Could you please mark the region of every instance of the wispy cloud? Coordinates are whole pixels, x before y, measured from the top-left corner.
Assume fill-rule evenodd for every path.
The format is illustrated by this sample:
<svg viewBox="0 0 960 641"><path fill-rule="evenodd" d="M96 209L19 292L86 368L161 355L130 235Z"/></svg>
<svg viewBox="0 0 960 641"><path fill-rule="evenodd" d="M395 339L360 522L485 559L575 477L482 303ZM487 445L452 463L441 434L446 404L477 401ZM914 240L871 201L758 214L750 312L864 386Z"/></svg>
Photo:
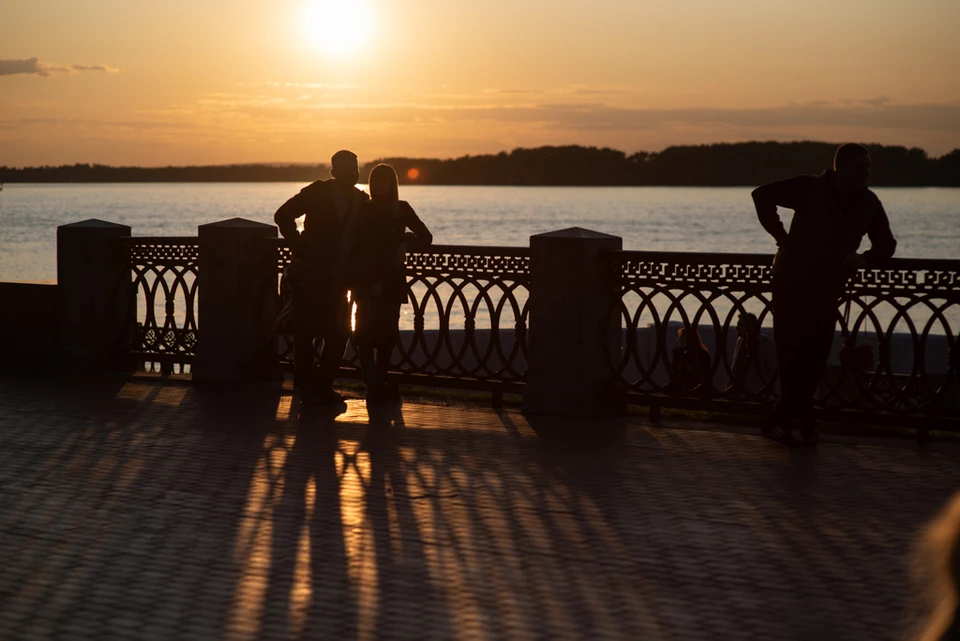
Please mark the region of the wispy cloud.
<svg viewBox="0 0 960 641"><path fill-rule="evenodd" d="M362 85L312 82L290 82L268 81L266 82L242 82L236 83L236 87L251 88L261 88L263 87L274 88L305 89L350 90L360 89Z"/></svg>
<svg viewBox="0 0 960 641"><path fill-rule="evenodd" d="M616 107L601 103L573 102L504 104L493 102L443 103L438 101L422 102L334 102L322 100L313 103L262 96L209 95L198 103L208 110L241 112L252 116L281 118L288 121L296 115L305 117L312 112L347 123L378 121L398 124L428 120L451 123L486 122L539 124L574 130L647 130L679 125L694 126L720 126L750 129L761 127L827 127L925 130L960 133L960 103L922 104L893 104L883 97L869 100L817 102L770 107L741 109L706 107L659 109Z"/></svg>
<svg viewBox="0 0 960 641"><path fill-rule="evenodd" d="M56 74L68 74L84 72L93 72L116 73L120 69L100 64L93 65L83 64L60 64L40 62L38 58L0 60L0 76L15 75L27 75L50 76Z"/></svg>

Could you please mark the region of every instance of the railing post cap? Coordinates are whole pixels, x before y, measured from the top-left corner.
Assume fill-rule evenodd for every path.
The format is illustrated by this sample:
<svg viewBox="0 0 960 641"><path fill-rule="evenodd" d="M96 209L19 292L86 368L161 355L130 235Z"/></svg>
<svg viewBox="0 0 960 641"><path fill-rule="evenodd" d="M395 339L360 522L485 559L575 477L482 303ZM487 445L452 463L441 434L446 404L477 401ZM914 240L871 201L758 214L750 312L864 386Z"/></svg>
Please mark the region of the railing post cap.
<svg viewBox="0 0 960 641"><path fill-rule="evenodd" d="M198 230L211 229L235 228L246 229L261 229L265 230L277 229L274 225L267 224L238 217L205 224L198 226Z"/></svg>
<svg viewBox="0 0 960 641"><path fill-rule="evenodd" d="M102 229L131 230L130 226L101 220L94 218L58 226L58 229L78 229L83 228Z"/></svg>
<svg viewBox="0 0 960 641"><path fill-rule="evenodd" d="M572 239L576 240L585 239L615 239L620 240L620 237L579 227L570 227L572 228L537 234L531 236L531 241L535 239Z"/></svg>

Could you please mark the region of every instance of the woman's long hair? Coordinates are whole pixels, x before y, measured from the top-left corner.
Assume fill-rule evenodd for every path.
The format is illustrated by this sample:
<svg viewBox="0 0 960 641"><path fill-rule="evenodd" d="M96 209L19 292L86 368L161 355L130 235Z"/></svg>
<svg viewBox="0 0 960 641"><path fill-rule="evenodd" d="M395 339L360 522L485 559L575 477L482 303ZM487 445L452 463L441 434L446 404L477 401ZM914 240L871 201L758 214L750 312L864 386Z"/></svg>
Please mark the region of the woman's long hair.
<svg viewBox="0 0 960 641"><path fill-rule="evenodd" d="M680 327L677 332L678 338L678 345L686 349L693 349L709 353L709 351L703 341L698 331L694 328Z"/></svg>
<svg viewBox="0 0 960 641"><path fill-rule="evenodd" d="M385 164L378 164L371 171L368 179L371 201L376 205L382 206L390 208L395 208L399 201L399 183L397 173L391 165Z"/></svg>
<svg viewBox="0 0 960 641"><path fill-rule="evenodd" d="M923 535L915 567L916 577L928 601L929 614L915 637L918 641L935 641L960 639L959 621L960 593L960 492L958 492L929 524Z"/></svg>

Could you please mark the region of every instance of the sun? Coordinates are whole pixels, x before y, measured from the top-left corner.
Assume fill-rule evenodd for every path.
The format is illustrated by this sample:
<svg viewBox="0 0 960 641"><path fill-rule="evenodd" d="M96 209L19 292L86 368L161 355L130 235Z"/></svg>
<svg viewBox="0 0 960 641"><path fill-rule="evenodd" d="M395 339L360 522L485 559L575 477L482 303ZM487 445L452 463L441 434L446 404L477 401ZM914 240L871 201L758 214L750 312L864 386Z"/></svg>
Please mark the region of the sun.
<svg viewBox="0 0 960 641"><path fill-rule="evenodd" d="M364 0L311 0L305 7L302 15L304 32L310 46L326 54L341 55L355 53L365 45L372 31L373 23L373 16L369 6Z"/></svg>

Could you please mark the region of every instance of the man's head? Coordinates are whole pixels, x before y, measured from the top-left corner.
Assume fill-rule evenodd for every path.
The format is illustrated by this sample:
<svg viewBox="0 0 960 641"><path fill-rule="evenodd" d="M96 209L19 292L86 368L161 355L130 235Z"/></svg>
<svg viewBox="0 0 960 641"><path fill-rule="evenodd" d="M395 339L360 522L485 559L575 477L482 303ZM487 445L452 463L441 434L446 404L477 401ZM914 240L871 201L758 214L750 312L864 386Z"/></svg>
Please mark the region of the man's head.
<svg viewBox="0 0 960 641"><path fill-rule="evenodd" d="M859 144L853 143L844 143L837 148L834 159L835 185L842 192L848 193L866 188L870 173L871 162L867 148Z"/></svg>
<svg viewBox="0 0 960 641"><path fill-rule="evenodd" d="M359 179L359 173L358 160L356 154L347 150L342 150L337 152L332 156L331 163L331 173L334 179L346 186L352 187L356 185Z"/></svg>

